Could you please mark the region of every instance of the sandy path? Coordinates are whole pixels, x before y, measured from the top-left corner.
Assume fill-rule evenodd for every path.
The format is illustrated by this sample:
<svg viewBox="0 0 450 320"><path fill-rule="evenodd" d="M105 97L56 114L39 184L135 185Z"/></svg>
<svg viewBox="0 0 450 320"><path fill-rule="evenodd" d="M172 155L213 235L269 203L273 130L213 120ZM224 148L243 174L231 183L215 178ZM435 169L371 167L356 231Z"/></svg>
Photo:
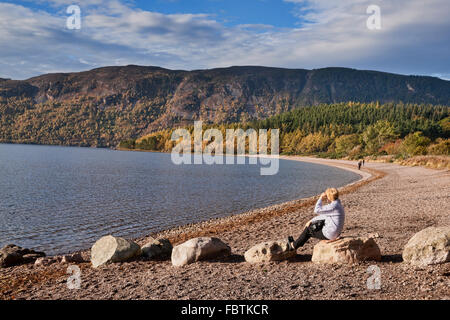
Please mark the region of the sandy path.
<svg viewBox="0 0 450 320"><path fill-rule="evenodd" d="M107 266L96 270L85 264L80 265L82 284L80 290L69 290L66 286L66 265L54 265L47 267L22 266L13 268L0 269L0 281L3 285L0 294L1 298L50 299L368 299L450 299L450 264L420 269L411 267L401 263L401 253L404 246L413 234L428 226L450 225L450 173L418 167L407 167L383 163L366 163L367 169L383 171L386 175L341 196L346 212L346 223L343 235L365 235L377 232L380 236L377 240L383 255L383 260L379 263L365 263L354 266L334 266L313 264L310 260L313 246L317 240L312 240L300 250L294 260L254 266L244 262L243 254L250 246L265 240L283 239L290 235L297 236L305 222L312 217L312 204L310 200L295 202L262 210L258 214L232 218L216 227L214 223L183 228L187 237L197 234L213 234L232 246L233 256L216 261L202 262L180 268L173 268L170 262L137 261ZM372 264L376 264L381 270L382 290L367 290L366 283L369 276L366 269ZM346 167L355 167L354 161L307 159L302 160ZM178 229L163 233L177 242L185 239Z"/></svg>

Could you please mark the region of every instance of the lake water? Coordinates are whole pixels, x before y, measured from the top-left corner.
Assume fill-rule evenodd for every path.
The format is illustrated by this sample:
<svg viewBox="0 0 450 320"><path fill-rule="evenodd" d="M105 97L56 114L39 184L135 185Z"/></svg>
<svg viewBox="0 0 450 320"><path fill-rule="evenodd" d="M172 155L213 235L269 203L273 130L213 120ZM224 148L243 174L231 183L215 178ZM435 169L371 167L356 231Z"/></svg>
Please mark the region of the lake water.
<svg viewBox="0 0 450 320"><path fill-rule="evenodd" d="M109 234L131 238L138 237L179 225L221 217L317 194L330 186L338 187L360 179L358 174L331 167L294 161L280 160L279 174L272 176L260 176L260 165L173 165L169 154L154 153L126 152L102 149L0 144L0 246L11 243L26 247L44 251L48 254L59 254L88 248L100 237Z"/></svg>

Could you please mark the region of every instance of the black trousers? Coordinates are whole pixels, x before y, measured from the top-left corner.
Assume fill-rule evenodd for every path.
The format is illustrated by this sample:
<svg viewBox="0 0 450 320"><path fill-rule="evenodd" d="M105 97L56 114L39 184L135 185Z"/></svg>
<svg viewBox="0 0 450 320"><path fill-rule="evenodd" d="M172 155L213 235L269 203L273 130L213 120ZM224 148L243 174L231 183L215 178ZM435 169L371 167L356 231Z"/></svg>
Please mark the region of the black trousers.
<svg viewBox="0 0 450 320"><path fill-rule="evenodd" d="M325 224L324 220L313 221L308 227L305 228L299 237L294 243L294 248L297 249L305 244L311 237L316 238L322 240L329 240L323 235L322 230Z"/></svg>

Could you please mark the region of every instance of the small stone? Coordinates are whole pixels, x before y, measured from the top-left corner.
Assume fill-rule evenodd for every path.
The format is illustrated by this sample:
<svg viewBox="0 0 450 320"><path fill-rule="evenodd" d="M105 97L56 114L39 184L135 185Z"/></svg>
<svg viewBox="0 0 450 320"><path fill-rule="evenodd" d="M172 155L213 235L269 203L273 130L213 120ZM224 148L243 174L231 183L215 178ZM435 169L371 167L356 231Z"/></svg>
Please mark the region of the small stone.
<svg viewBox="0 0 450 320"><path fill-rule="evenodd" d="M62 264L71 263L81 263L85 262L81 254L79 253L73 253L75 254L65 255L61 257L61 262Z"/></svg>
<svg viewBox="0 0 450 320"><path fill-rule="evenodd" d="M34 266L48 266L50 265L58 262L59 261L55 258L42 257L35 260Z"/></svg>
<svg viewBox="0 0 450 320"><path fill-rule="evenodd" d="M308 282L304 282L300 285L304 288L306 288L311 286L312 285Z"/></svg>
<svg viewBox="0 0 450 320"><path fill-rule="evenodd" d="M379 233L372 233L370 234L366 237L375 239L377 238L381 238L381 235L380 237Z"/></svg>
<svg viewBox="0 0 450 320"><path fill-rule="evenodd" d="M23 260L23 263L33 263L39 258L43 256L40 254L27 254L22 256Z"/></svg>
<svg viewBox="0 0 450 320"><path fill-rule="evenodd" d="M170 257L173 249L172 245L168 239L152 239L152 240L142 247L142 255L150 259L156 259Z"/></svg>

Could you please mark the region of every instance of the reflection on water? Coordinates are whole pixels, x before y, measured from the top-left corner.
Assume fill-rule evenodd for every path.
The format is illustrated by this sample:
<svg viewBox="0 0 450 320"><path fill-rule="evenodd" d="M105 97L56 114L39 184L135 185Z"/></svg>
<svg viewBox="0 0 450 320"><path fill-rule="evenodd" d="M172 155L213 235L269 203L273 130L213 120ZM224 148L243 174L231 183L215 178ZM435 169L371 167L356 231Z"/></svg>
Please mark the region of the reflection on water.
<svg viewBox="0 0 450 320"><path fill-rule="evenodd" d="M260 176L260 166L250 165L187 165L177 166L171 163L170 154L154 153L125 152L102 149L0 144L0 246L11 243L44 251L48 254L59 254L90 247L99 237L109 234L131 238L179 225L225 216L320 193L328 186L341 186L360 178L357 174L326 166L292 161L280 160L280 172L274 176Z"/></svg>

